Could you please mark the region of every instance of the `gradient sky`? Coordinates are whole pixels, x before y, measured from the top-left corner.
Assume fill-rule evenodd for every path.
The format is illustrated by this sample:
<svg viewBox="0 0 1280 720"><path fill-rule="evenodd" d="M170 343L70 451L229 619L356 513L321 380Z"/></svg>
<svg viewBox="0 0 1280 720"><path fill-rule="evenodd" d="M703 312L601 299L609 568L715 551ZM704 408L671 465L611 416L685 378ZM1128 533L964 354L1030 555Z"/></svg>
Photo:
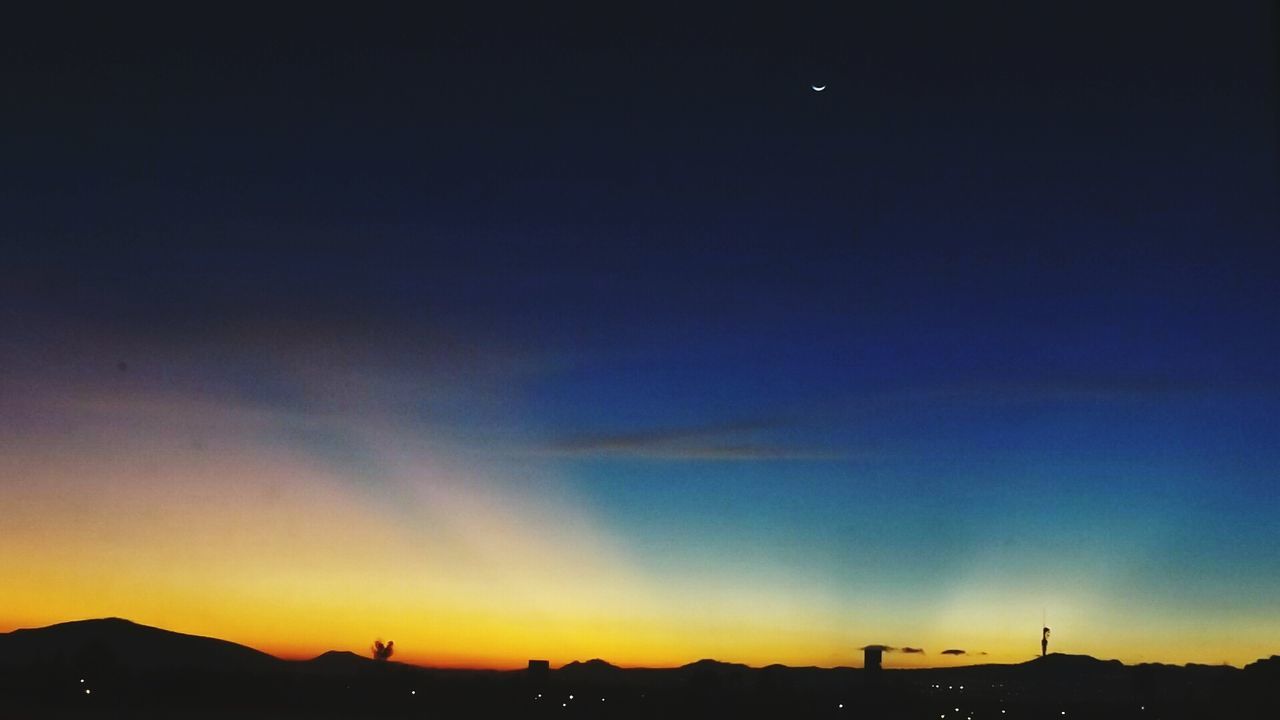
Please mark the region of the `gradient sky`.
<svg viewBox="0 0 1280 720"><path fill-rule="evenodd" d="M5 110L0 126L0 630L107 615L234 640L294 658L393 638L403 659L426 664L516 667L533 657L669 666L707 657L758 664L860 665L863 644L924 647L925 654L887 656L897 666L1023 660L1037 652L1042 614L1054 631L1050 649L1125 660L1242 664L1280 651L1280 412L1280 145L1277 141L1277 18L1272 4L1240 1L1210 8L1153 4L916 5L755 15L649 9L643 16L537 11L420 17L174 15L31 18L12 23L0 65Z"/></svg>

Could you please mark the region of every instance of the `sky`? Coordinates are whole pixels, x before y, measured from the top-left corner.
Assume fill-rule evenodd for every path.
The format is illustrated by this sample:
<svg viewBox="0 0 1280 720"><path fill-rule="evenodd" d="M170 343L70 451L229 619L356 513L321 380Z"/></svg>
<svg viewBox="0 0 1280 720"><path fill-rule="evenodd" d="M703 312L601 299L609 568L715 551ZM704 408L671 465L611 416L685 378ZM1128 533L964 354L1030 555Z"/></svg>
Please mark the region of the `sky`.
<svg viewBox="0 0 1280 720"><path fill-rule="evenodd" d="M1049 649L1134 662L1245 663L1280 651L1279 365L1280 159L1278 16L1270 3L1239 1L1208 8L1168 4L925 5L721 13L655 6L639 11L546 9L422 15L238 15L224 8L127 17L110 8L13 22L3 48L0 192L0 631L104 615L237 641L289 658L395 640L399 658L426 665L515 668L534 658L668 667L707 657L753 664L860 665L865 644L924 649L886 655L889 667L1023 661L1038 653L1042 622L1053 628Z"/></svg>

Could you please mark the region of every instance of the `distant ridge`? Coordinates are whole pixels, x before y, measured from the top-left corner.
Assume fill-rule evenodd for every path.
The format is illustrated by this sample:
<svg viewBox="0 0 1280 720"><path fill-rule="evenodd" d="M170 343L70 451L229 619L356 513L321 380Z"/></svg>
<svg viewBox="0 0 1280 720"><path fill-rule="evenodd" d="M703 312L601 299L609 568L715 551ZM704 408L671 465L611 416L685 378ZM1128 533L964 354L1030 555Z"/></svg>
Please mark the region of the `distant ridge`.
<svg viewBox="0 0 1280 720"><path fill-rule="evenodd" d="M369 657L362 656L352 652L331 650L308 660L297 661L297 665L303 669L324 674L344 674L362 671L379 662Z"/></svg>
<svg viewBox="0 0 1280 720"><path fill-rule="evenodd" d="M1272 655L1271 657L1258 660L1245 666L1243 670L1253 673L1274 673L1280 675L1280 655Z"/></svg>
<svg viewBox="0 0 1280 720"><path fill-rule="evenodd" d="M732 670L736 671L752 669L747 664L724 662L712 659L703 659L681 666L681 669L690 670L715 670L728 671Z"/></svg>
<svg viewBox="0 0 1280 720"><path fill-rule="evenodd" d="M366 660L371 660L370 658L366 658L350 651L329 650L311 659L302 661L307 662L347 661Z"/></svg>
<svg viewBox="0 0 1280 720"><path fill-rule="evenodd" d="M307 660L283 660L235 643L106 618L0 634L0 718L89 717L494 717L562 715L586 716L608 707L618 717L831 717L842 704L868 717L937 717L941 714L917 714L917 708L1020 704L1019 717L1147 717L1133 710L1150 707L1188 711L1172 717L1280 718L1280 655L1260 660L1242 670L1228 666L1126 665L1085 655L1055 654L1020 663L892 670L872 675L855 668L834 669L773 664L762 667L705 659L674 668L621 668L599 658L571 662L550 673L520 670L426 668L333 650Z"/></svg>
<svg viewBox="0 0 1280 720"><path fill-rule="evenodd" d="M329 651L308 660L283 660L236 643L139 625L116 617L0 633L0 718L89 717L472 717L549 716L578 706L567 715L588 716L607 706L617 717L827 717L842 704L870 717L936 717L940 714L917 714L914 709L1017 702L1025 704L1018 717L1147 717L1132 711L1145 706L1189 711L1172 717L1280 718L1280 655L1250 663L1245 670L1227 666L1126 665L1085 655L1055 654L1020 663L892 670L873 675L859 670L770 665L760 668L708 658L674 668L621 668L599 658L572 662L551 673L510 670L429 668L369 658L353 652ZM1074 707L1099 712L1063 712Z"/></svg>
<svg viewBox="0 0 1280 720"><path fill-rule="evenodd" d="M571 671L580 670L619 670L619 667L599 658L596 658L585 661L573 661L561 667L561 670L567 670Z"/></svg>
<svg viewBox="0 0 1280 720"><path fill-rule="evenodd" d="M1125 667L1120 660L1103 660L1087 655L1081 655L1058 653L1053 653L1042 657L1035 658L1022 664L1026 666L1032 666L1046 669L1051 668L1057 670L1076 670L1118 668Z"/></svg>
<svg viewBox="0 0 1280 720"><path fill-rule="evenodd" d="M345 673L375 666L378 661L349 651L331 650L307 660L285 660L247 646L221 639L166 630L115 617L66 622L38 628L23 628L0 634L0 668L64 663L73 666L87 662L112 664L119 667L146 670L197 669L230 672L254 672L286 670ZM946 672L1008 668L1023 668L1049 674L1162 668L1202 672L1241 672L1240 668L1227 665L1145 663L1129 666L1116 659L1105 660L1086 655L1054 653L1012 665L984 664L944 668L895 669L895 672ZM701 659L669 670L704 672L736 673L756 670L747 664ZM559 668L570 673L625 673L630 671L599 658L571 662ZM1243 668L1251 674L1280 674L1280 654L1249 663ZM852 668L793 667L775 663L762 668L771 672L845 670ZM414 665L398 662L385 663L407 669L429 670ZM657 673L664 669L633 668Z"/></svg>
<svg viewBox="0 0 1280 720"><path fill-rule="evenodd" d="M280 668L285 661L249 647L224 640L169 631L113 617L69 622L41 628L16 630L0 635L0 665L11 666L60 663L146 670L171 669L194 669L229 672L261 672Z"/></svg>

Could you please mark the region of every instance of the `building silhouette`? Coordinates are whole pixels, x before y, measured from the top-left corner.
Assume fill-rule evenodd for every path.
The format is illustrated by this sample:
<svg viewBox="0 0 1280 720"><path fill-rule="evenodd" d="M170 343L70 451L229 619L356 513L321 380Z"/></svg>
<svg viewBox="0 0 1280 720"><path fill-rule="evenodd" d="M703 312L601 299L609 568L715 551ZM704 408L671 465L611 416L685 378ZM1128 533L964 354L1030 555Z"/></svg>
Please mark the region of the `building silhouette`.
<svg viewBox="0 0 1280 720"><path fill-rule="evenodd" d="M883 648L879 646L868 646L864 648L864 670L871 671L879 671L882 667L882 658Z"/></svg>
<svg viewBox="0 0 1280 720"><path fill-rule="evenodd" d="M532 659L528 661L528 666L526 672L526 680L529 685L536 689L545 689L549 678L550 666L548 660L540 660Z"/></svg>

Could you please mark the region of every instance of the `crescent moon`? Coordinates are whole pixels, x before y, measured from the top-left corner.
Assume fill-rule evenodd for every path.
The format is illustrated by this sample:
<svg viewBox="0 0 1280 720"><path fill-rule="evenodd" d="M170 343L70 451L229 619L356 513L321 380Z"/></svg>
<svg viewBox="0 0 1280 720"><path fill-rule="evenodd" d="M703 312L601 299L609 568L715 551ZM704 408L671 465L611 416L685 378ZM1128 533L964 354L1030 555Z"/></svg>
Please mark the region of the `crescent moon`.
<svg viewBox="0 0 1280 720"><path fill-rule="evenodd" d="M815 85L811 86L813 91L817 92L821 92L826 89L826 85L819 86Z"/></svg>

